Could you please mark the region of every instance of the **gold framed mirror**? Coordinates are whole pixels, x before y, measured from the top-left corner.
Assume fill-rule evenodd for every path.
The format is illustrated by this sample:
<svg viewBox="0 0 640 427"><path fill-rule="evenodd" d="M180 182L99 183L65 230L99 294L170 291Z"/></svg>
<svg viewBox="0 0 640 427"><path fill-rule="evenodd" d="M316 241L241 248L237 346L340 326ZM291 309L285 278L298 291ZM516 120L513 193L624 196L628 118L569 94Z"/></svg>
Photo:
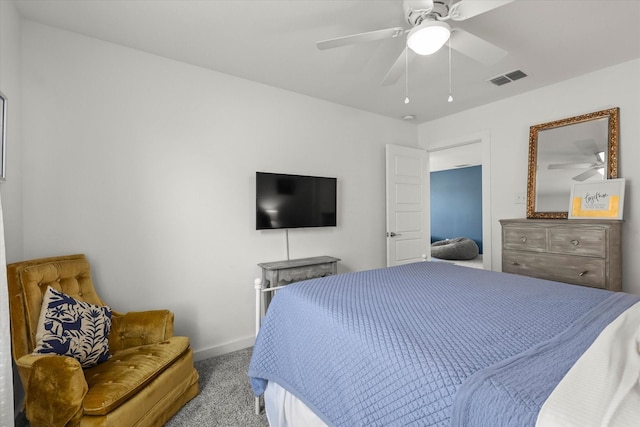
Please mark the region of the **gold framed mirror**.
<svg viewBox="0 0 640 427"><path fill-rule="evenodd" d="M550 219L567 218L571 189L574 182L584 182L618 178L618 153L619 107L604 110L536 125L530 127L528 161L527 206L527 218L546 218Z"/></svg>

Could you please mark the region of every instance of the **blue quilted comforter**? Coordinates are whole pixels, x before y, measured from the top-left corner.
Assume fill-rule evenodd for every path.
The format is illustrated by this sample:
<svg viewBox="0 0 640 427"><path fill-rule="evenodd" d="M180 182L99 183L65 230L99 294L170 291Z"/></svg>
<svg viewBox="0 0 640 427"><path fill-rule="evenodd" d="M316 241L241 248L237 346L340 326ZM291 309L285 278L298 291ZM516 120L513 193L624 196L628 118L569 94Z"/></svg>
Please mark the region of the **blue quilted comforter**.
<svg viewBox="0 0 640 427"><path fill-rule="evenodd" d="M280 291L272 301L257 338L249 370L254 393L261 396L268 380L274 381L295 395L331 426L533 426L539 409L558 382L608 323L639 300L635 296L513 275L454 266L448 263L423 262L402 266L333 276L296 283Z"/></svg>

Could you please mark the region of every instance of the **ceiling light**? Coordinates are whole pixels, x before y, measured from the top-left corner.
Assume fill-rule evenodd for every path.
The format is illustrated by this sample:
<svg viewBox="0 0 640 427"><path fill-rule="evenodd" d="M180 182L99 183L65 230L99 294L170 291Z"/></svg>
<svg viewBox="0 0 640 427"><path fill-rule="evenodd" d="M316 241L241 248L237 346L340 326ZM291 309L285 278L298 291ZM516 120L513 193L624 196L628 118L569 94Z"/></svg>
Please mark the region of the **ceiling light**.
<svg viewBox="0 0 640 427"><path fill-rule="evenodd" d="M450 37L450 28L448 24L438 21L423 21L422 23L414 27L409 33L407 39L407 46L420 55L429 55L439 50Z"/></svg>

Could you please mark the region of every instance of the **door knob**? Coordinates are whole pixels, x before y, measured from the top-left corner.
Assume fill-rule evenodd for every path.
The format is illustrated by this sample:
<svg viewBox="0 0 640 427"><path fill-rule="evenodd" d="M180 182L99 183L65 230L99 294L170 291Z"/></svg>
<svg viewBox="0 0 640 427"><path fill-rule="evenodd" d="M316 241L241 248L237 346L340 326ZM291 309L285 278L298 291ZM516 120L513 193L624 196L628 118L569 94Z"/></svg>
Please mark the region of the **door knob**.
<svg viewBox="0 0 640 427"><path fill-rule="evenodd" d="M398 234L394 232L388 232L386 233L387 237L392 237L399 236L402 234Z"/></svg>

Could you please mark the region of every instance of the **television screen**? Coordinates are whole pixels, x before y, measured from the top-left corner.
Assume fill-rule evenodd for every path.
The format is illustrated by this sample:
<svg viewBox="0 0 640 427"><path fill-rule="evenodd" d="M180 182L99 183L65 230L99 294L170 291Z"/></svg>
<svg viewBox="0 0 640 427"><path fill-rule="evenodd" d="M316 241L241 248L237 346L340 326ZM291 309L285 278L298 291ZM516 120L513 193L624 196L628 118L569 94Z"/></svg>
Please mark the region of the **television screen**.
<svg viewBox="0 0 640 427"><path fill-rule="evenodd" d="M336 226L336 197L337 179L333 178L256 172L256 230L291 228Z"/></svg>

